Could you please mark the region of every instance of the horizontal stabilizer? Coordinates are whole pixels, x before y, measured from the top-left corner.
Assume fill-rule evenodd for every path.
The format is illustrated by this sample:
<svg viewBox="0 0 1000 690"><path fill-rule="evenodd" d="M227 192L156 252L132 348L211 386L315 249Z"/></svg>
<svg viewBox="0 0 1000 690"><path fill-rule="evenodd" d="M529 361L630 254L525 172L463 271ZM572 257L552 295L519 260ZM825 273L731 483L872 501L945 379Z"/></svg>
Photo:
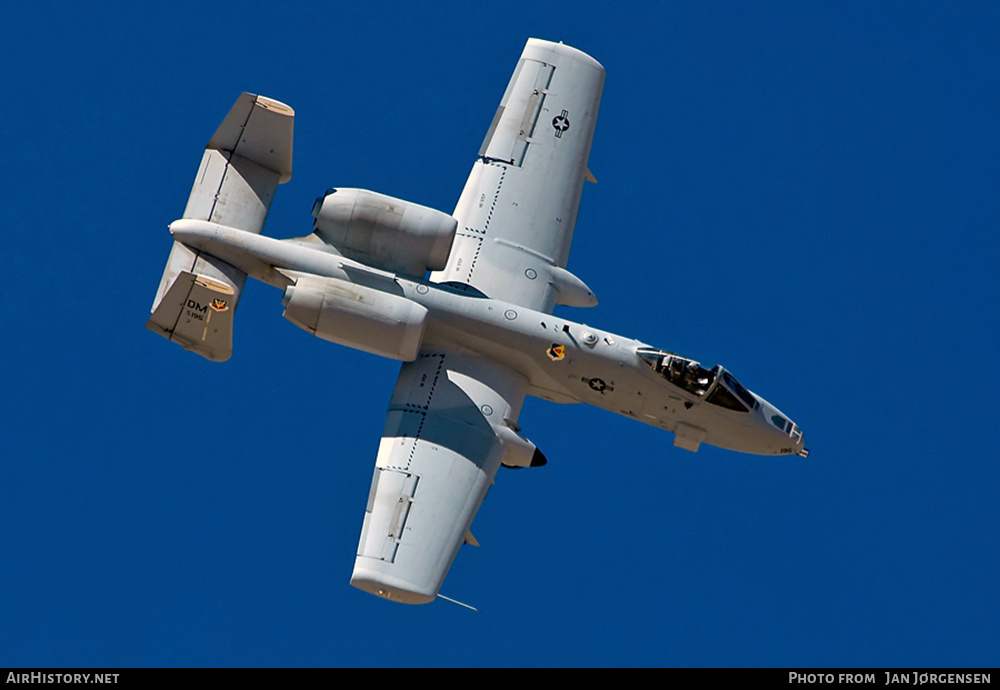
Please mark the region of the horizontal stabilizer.
<svg viewBox="0 0 1000 690"><path fill-rule="evenodd" d="M291 178L294 111L289 106L269 98L245 93L238 98L206 147L183 215L184 219L205 221L257 234L261 233L277 187ZM220 361L230 358L232 320L247 274L223 260L175 241L162 276L153 305L149 328L212 360ZM228 311L208 313L186 305L189 299L208 309L215 298L225 301ZM212 317L212 328L206 320L202 325L208 330L197 334L198 315ZM227 326L221 327L219 313L224 313Z"/></svg>
<svg viewBox="0 0 1000 690"><path fill-rule="evenodd" d="M187 272L181 272L170 287L147 323L147 328L212 361L224 361L230 359L232 348L233 314L233 303L234 291L229 285Z"/></svg>
<svg viewBox="0 0 1000 690"><path fill-rule="evenodd" d="M206 147L183 217L189 219L204 220L260 234L277 186L291 179L294 113L290 107L273 100L245 93L239 97Z"/></svg>

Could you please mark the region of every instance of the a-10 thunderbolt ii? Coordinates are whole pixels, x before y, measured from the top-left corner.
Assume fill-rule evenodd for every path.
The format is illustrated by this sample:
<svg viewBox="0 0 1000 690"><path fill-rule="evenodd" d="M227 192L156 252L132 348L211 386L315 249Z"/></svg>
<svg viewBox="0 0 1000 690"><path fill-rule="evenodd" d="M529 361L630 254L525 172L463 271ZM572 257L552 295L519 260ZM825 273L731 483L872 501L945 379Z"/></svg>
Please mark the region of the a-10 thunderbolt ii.
<svg viewBox="0 0 1000 690"><path fill-rule="evenodd" d="M593 179L587 165L606 71L596 60L566 44L528 40L452 215L361 189L331 189L315 201L313 234L279 241L260 234L277 185L291 179L293 112L285 103L243 93L207 145L183 218L169 224L174 241L147 327L213 362L230 358L234 313L247 275L283 290L284 317L317 337L404 362L390 400L350 584L398 603L425 603L434 600L462 543L476 543L469 528L500 466L533 468L547 462L523 433L517 421L525 395L562 403L587 403L675 433L674 445L695 452L701 443L761 455L807 454L801 430L790 419L719 366L708 368L689 358L551 314L556 304L587 308L598 302L589 287L565 268L584 182Z"/></svg>

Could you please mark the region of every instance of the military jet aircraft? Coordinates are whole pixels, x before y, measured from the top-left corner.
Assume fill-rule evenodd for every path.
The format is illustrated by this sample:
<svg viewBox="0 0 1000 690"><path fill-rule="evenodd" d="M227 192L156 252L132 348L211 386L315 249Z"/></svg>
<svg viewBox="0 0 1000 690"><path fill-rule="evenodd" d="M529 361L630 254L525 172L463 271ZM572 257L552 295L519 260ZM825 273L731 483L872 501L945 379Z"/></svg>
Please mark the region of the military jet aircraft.
<svg viewBox="0 0 1000 690"><path fill-rule="evenodd" d="M720 366L709 367L676 353L553 315L555 304L586 308L598 302L590 288L565 268L584 182L594 179L587 166L606 71L595 59L567 45L532 39L525 46L452 215L370 191L344 188L327 190L313 205L314 233L280 241L260 234L276 188L292 176L293 109L264 96L241 95L206 147L183 217L169 225L174 241L147 327L213 362L230 358L234 315L247 275L283 290L284 318L320 338L404 362L390 400L350 584L398 603L426 603L434 600L462 543L476 543L469 528L500 466L523 468L545 465L545 457L522 433L517 419L527 394L561 403L586 403L674 432L674 445L693 452L703 443L747 453L807 455L801 430L790 419Z"/></svg>

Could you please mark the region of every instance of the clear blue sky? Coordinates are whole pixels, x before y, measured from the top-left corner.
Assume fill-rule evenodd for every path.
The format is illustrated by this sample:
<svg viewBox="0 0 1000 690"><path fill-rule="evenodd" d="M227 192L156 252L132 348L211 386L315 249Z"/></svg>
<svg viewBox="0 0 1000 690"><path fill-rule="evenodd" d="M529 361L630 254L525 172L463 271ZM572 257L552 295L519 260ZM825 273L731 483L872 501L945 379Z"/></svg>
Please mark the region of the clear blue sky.
<svg viewBox="0 0 1000 690"><path fill-rule="evenodd" d="M996 378L1000 75L1000 11L994 3L657 3L642 11L623 3L506 3L482 10L465 3L201 3L36 3L9 8L0 28L5 331L0 450L0 666L343 665L996 666L1000 658L1000 522ZM544 469L500 474L473 527L482 548L463 548L442 592L480 607L479 615L442 602L420 608L388 604L348 586L377 445L398 364L311 338L281 318L280 292L251 284L239 306L234 358L218 366L183 351L143 328L170 245L166 224L181 214L206 141L241 90L263 93L296 108L295 173L279 194L264 232L281 238L308 233L312 200L330 185L366 188L451 211L523 44L529 36L565 41L602 61L608 74L590 165L600 184L586 186L569 267L595 290L601 304L563 315L727 367L804 427L811 458L757 458L706 447L694 455L673 447L671 434L591 409L528 401L520 423L551 461Z"/></svg>

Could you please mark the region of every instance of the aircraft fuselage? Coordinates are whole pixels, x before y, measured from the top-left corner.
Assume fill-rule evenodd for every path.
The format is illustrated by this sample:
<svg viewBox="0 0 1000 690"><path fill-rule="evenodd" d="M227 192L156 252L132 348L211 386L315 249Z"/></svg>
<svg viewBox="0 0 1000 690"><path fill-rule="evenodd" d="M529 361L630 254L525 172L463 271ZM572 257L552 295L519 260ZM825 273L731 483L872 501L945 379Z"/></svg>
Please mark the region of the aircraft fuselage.
<svg viewBox="0 0 1000 690"><path fill-rule="evenodd" d="M336 294L349 303L362 305L380 293L395 304L415 303L421 310L417 345L430 348L437 344L465 349L503 365L523 376L528 382L527 394L560 403L586 403L675 433L675 445L694 451L702 443L753 454L806 454L802 433L782 413L761 397L745 390L719 367L709 371L676 354L653 349L645 343L550 314L491 299L466 286L435 283L378 270L300 240L279 240L201 221L180 220L170 226L176 240L220 258L261 281L286 291L286 308L294 281L324 279L321 289ZM705 378L686 384L659 365L660 354ZM336 342L400 359L409 358L350 340L349 334L329 336L314 333ZM735 398L717 390L724 382L744 393L745 403L717 404ZM362 309L351 312L357 319L375 319Z"/></svg>

